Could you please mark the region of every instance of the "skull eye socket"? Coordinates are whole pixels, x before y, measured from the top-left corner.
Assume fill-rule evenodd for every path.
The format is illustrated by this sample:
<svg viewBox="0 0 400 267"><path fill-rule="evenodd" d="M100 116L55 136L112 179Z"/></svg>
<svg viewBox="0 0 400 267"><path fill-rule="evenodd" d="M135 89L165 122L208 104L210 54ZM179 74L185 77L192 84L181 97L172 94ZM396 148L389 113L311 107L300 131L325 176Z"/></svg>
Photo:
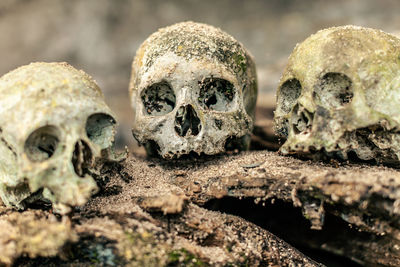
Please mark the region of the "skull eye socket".
<svg viewBox="0 0 400 267"><path fill-rule="evenodd" d="M351 79L347 76L343 74L339 73L326 73L322 78L319 84L315 88L313 98L314 96L315 101L325 107L336 108L340 107L346 104L350 103L353 97L352 87L352 83Z"/></svg>
<svg viewBox="0 0 400 267"><path fill-rule="evenodd" d="M27 156L31 161L36 162L41 162L46 160L53 156L58 147L59 142L60 138L60 131L54 126L49 125L40 128L31 133L26 141L24 146L24 150Z"/></svg>
<svg viewBox="0 0 400 267"><path fill-rule="evenodd" d="M236 93L235 89L232 83L223 79L210 77L199 82L200 90L198 100L201 106L205 109L220 111L227 111L231 108L230 104L234 98Z"/></svg>
<svg viewBox="0 0 400 267"><path fill-rule="evenodd" d="M102 149L104 149L111 146L114 140L115 126L116 122L114 118L109 115L102 113L97 113L88 117L86 124L86 133L89 139L94 143L98 145Z"/></svg>
<svg viewBox="0 0 400 267"><path fill-rule="evenodd" d="M161 83L156 83L143 90L141 94L141 98L146 112L147 114L156 116L165 115L171 112L175 108L176 98L174 93L170 86L167 82L159 82Z"/></svg>
<svg viewBox="0 0 400 267"><path fill-rule="evenodd" d="M294 106L301 93L302 88L301 84L298 79L293 78L286 81L280 87L277 101L277 105L282 112L285 113L289 113Z"/></svg>

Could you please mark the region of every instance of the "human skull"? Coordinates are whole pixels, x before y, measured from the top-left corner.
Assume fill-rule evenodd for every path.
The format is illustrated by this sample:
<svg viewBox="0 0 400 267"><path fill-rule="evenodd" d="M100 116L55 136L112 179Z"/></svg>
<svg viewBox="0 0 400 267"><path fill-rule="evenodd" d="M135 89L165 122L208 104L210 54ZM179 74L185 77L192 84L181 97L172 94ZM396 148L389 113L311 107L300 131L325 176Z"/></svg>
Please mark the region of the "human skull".
<svg viewBox="0 0 400 267"><path fill-rule="evenodd" d="M396 37L378 30L352 26L344 26L322 30L308 38L294 49L281 79L277 94L277 107L275 113L275 125L277 133L287 138L280 151L284 154L294 153L311 156L322 155L344 159L376 160L388 164L398 164L400 157L400 71L400 40Z"/></svg>
<svg viewBox="0 0 400 267"><path fill-rule="evenodd" d="M89 171L97 157L102 153L111 149L114 137L115 119L104 101L102 93L91 77L83 72L75 69L66 63L33 63L12 71L0 78L0 196L5 204L20 209L24 208L26 204L38 200L45 200L64 208L84 204L93 193L97 191L97 186Z"/></svg>
<svg viewBox="0 0 400 267"><path fill-rule="evenodd" d="M144 42L138 50L132 66L132 74L130 86L131 101L134 111L133 135L140 144L144 145L149 155L159 155L165 158L176 158L192 152L199 154L203 153L208 155L220 153L232 144L238 148L245 149L249 144L249 138L253 125L257 88L255 66L251 57L242 45L227 33L208 25L191 22L183 22L164 28L153 34Z"/></svg>

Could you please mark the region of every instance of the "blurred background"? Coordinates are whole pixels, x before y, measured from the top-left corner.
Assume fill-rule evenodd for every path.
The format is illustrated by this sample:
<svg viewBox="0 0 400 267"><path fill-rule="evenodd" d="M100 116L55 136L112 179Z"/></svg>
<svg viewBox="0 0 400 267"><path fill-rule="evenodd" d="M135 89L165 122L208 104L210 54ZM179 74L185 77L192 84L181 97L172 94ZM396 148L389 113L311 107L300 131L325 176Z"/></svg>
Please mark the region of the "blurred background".
<svg viewBox="0 0 400 267"><path fill-rule="evenodd" d="M179 1L151 0L0 0L0 76L19 66L36 61L66 61L93 76L103 90L107 102L117 115L121 124L118 134L117 143L119 147L128 144L133 148L134 142L130 132L131 114L128 92L131 62L139 45L152 33L159 28L181 21L191 20L210 24L221 28L243 43L254 56L257 66L260 92L259 105L271 105L274 101L274 93L287 58L296 44L318 30L326 27L350 24L378 28L391 33L398 33L400 22L400 0L337 0L333 1L287 0L256 1L252 0L185 0Z"/></svg>

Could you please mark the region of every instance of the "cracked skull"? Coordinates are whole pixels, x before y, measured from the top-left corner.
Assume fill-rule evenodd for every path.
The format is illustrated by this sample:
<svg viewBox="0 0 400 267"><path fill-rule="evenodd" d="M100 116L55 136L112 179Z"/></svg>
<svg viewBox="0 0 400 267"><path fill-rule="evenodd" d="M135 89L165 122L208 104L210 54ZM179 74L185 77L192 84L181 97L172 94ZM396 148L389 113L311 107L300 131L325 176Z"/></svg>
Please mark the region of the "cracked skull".
<svg viewBox="0 0 400 267"><path fill-rule="evenodd" d="M278 134L287 138L281 149L282 154L296 153L313 157L327 156L342 159L355 158L363 160L376 160L383 163L392 164L398 164L400 156L400 39L378 30L351 26L345 26L325 29L311 36L295 48L281 79L277 94L277 107L275 113L275 127Z"/></svg>
<svg viewBox="0 0 400 267"><path fill-rule="evenodd" d="M203 153L208 155L220 153L231 147L235 148L244 149L249 145L249 138L253 125L257 89L255 67L251 57L242 45L229 35L216 28L208 25L190 22L184 22L161 29L149 37L138 50L132 66L132 74L130 88L131 100L134 111L133 135L140 144L144 145L149 155L159 155L165 158L176 158L192 152L199 154Z"/></svg>
<svg viewBox="0 0 400 267"><path fill-rule="evenodd" d="M61 207L80 205L84 204L93 193L97 191L97 186L89 171L93 165L96 158L110 150L113 143L115 123L113 116L104 101L102 93L91 77L65 63L33 63L12 71L0 78L0 195L5 204L19 209L23 208L29 203L39 200L49 201Z"/></svg>

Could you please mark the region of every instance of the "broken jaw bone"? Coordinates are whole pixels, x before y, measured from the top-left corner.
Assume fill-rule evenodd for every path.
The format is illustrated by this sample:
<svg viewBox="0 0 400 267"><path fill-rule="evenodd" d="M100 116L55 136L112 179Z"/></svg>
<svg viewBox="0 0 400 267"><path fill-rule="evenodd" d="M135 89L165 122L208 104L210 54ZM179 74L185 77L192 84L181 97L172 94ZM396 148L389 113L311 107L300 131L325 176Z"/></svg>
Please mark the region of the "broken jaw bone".
<svg viewBox="0 0 400 267"><path fill-rule="evenodd" d="M140 144L144 145L149 155L158 155L164 158L176 158L193 153L200 154L212 155L224 152L233 139L237 141L239 148L246 148L249 144L249 136L253 127L255 105L257 94L257 87L255 67L253 60L243 46L232 37L218 29L208 25L190 22L183 22L164 28L153 34L144 42L138 50L132 66L132 72L130 88L131 102L135 112L132 133Z"/></svg>
<svg viewBox="0 0 400 267"><path fill-rule="evenodd" d="M356 157L362 160L375 160L382 163L399 165L400 157L400 138L398 132L400 128L400 75L400 40L396 37L378 30L352 26L345 26L325 29L311 36L295 48L289 59L288 64L282 76L277 93L277 106L274 118L276 132L287 139L280 151L284 154L294 154L308 155L312 157L337 157L344 160Z"/></svg>
<svg viewBox="0 0 400 267"><path fill-rule="evenodd" d="M28 203L40 200L49 201L62 210L68 210L68 206L83 205L97 189L97 185L89 173L89 169L93 168L95 158L100 157L102 151L107 151L112 149L116 123L110 110L105 103L101 91L92 79L82 71L77 70L65 63L33 63L14 70L0 78L0 115L0 141L0 197L6 205L21 209L25 208Z"/></svg>

